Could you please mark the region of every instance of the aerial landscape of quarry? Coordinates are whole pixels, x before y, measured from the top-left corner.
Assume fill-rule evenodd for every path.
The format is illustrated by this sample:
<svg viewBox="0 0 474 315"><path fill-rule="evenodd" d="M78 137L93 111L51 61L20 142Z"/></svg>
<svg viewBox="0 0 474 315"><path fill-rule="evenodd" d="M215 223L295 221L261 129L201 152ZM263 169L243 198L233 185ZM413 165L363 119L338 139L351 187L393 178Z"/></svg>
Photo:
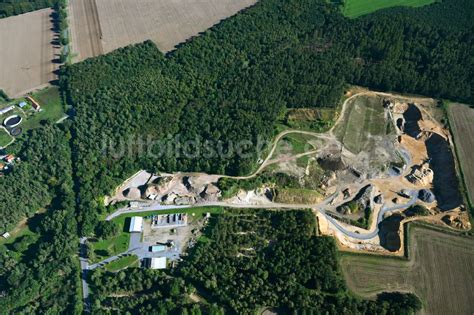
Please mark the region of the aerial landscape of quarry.
<svg viewBox="0 0 474 315"><path fill-rule="evenodd" d="M423 314L474 314L474 162L472 155L474 144L474 3L467 0L39 0L0 0L0 225L0 314Z"/></svg>

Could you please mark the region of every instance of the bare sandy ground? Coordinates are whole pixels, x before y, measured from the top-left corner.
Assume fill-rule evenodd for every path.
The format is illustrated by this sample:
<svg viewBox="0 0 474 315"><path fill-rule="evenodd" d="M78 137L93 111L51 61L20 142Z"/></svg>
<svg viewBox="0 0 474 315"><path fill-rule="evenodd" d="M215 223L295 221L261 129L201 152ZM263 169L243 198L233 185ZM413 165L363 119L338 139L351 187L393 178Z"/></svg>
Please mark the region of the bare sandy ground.
<svg viewBox="0 0 474 315"><path fill-rule="evenodd" d="M257 0L126 0L73 0L71 4L71 29L73 37L73 50L79 55L74 61L80 61L87 58L112 51L118 48L148 40L154 41L162 52L169 52L178 44L184 42L188 39L199 34L224 19L237 13L241 10L255 4Z"/></svg>
<svg viewBox="0 0 474 315"><path fill-rule="evenodd" d="M8 18L0 19L0 89L2 89L11 97L16 97L35 89L43 87L56 78L53 72L59 65L51 62L58 57L59 51L52 43L55 35L52 30L51 9L44 9Z"/></svg>

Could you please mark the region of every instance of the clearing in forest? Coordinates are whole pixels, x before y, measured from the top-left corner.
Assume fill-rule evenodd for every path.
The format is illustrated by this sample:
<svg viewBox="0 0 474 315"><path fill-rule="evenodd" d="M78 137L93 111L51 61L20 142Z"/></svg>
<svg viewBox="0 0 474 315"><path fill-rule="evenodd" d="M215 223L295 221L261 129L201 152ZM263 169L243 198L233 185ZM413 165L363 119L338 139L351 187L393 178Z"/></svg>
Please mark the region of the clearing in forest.
<svg viewBox="0 0 474 315"><path fill-rule="evenodd" d="M341 119L338 123L334 130L335 134L348 150L355 154L372 149L374 147L375 137L382 137L387 135L394 134L393 125L392 121L387 117L383 105L383 98L378 96L371 96L363 95L355 98L348 103Z"/></svg>
<svg viewBox="0 0 474 315"><path fill-rule="evenodd" d="M399 6L418 7L424 6L435 2L435 0L345 0L343 8L343 14L348 17L354 18L377 11L378 10L393 7Z"/></svg>
<svg viewBox="0 0 474 315"><path fill-rule="evenodd" d="M454 137L456 149L461 166L463 177L471 204L474 202L474 159L472 159L474 151L474 108L470 108L469 106L461 104L450 104L448 108L448 112L450 123Z"/></svg>
<svg viewBox="0 0 474 315"><path fill-rule="evenodd" d="M51 15L53 11L50 9L45 9L7 18L0 19L0 67L0 89L2 89L12 98L20 96L30 91L46 85L56 78L53 71L57 69L58 65L54 60L58 58L59 51L58 47L53 44L56 36L52 30L53 25Z"/></svg>
<svg viewBox="0 0 474 315"><path fill-rule="evenodd" d="M474 255L474 243L472 238L457 236L413 225L409 227L409 242L408 242L411 259L407 260L367 255L343 254L341 261L342 269L349 287L354 292L365 297L371 297L383 291L410 291L418 295L423 301L423 313L430 314L449 314L455 310L459 314L472 314L474 310L474 304L472 304L472 292L474 292Z"/></svg>

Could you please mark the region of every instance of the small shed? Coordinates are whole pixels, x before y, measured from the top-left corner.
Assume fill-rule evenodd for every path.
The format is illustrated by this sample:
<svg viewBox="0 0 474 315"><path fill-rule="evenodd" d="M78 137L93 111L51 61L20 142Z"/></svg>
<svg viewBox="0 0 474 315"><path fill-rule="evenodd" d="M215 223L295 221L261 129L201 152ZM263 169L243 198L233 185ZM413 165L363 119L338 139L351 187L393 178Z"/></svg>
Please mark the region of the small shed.
<svg viewBox="0 0 474 315"><path fill-rule="evenodd" d="M153 245L153 247L152 245L150 249L151 251L152 252L161 252L166 250L167 248L166 246L162 245Z"/></svg>
<svg viewBox="0 0 474 315"><path fill-rule="evenodd" d="M23 101L22 100L19 104L20 109L21 108L24 108L27 104L27 102Z"/></svg>
<svg viewBox="0 0 474 315"><path fill-rule="evenodd" d="M149 268L152 269L166 269L167 265L167 258L165 257L154 257L149 259Z"/></svg>
<svg viewBox="0 0 474 315"><path fill-rule="evenodd" d="M143 224L143 218L141 217L132 217L131 219L129 232L132 233L138 232L142 232Z"/></svg>
<svg viewBox="0 0 474 315"><path fill-rule="evenodd" d="M7 239L11 236L9 232L6 232L2 234L2 237L6 239Z"/></svg>

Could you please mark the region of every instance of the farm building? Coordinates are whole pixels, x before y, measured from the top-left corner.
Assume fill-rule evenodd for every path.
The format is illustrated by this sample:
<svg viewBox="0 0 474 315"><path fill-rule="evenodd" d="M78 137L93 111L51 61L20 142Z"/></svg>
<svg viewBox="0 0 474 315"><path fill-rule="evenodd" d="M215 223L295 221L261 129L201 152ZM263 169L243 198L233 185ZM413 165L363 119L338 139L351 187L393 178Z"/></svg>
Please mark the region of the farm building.
<svg viewBox="0 0 474 315"><path fill-rule="evenodd" d="M131 219L129 232L132 233L138 232L142 232L143 224L143 218L141 217L132 217Z"/></svg>
<svg viewBox="0 0 474 315"><path fill-rule="evenodd" d="M154 257L148 259L148 263L147 264L148 268L153 269L166 269L167 265L167 258L165 257Z"/></svg>
<svg viewBox="0 0 474 315"><path fill-rule="evenodd" d="M13 104L12 106L9 106L0 110L0 115L1 115L5 114L14 109L14 108Z"/></svg>
<svg viewBox="0 0 474 315"><path fill-rule="evenodd" d="M14 155L10 154L8 155L3 159L8 163L12 163L13 162L15 158Z"/></svg>
<svg viewBox="0 0 474 315"><path fill-rule="evenodd" d="M39 111L41 108L40 104L33 99L32 97L28 96L27 95L26 99L31 102L32 106L34 110Z"/></svg>

